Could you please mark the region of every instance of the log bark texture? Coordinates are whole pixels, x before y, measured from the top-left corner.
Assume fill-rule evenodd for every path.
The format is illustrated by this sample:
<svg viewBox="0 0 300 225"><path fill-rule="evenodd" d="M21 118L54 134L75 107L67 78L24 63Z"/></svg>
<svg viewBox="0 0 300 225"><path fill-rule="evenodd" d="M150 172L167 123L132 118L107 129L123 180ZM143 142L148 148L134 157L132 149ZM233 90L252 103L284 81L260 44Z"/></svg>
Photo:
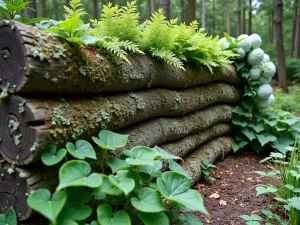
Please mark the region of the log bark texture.
<svg viewBox="0 0 300 225"><path fill-rule="evenodd" d="M146 146L154 147L156 145L160 145L166 142L173 141L184 137L191 134L197 133L206 129L218 123L225 122L230 122L232 119L232 114L233 106L221 104L210 106L198 111L196 111L182 117L178 118L160 118L132 126L131 127L118 132L125 134L129 134L129 136L127 144L124 148L120 149L116 152L134 147L139 145Z"/></svg>
<svg viewBox="0 0 300 225"><path fill-rule="evenodd" d="M166 116L180 116L203 108L211 104L220 103L235 104L239 102L241 98L241 90L225 83L214 83L201 87L194 87L181 91L172 91L164 89L154 89L119 95L89 98L49 99L43 99L23 98L16 96L11 96L7 99L1 100L0 121L0 136L3 140L0 143L0 149L3 156L8 162L14 162L20 165L25 165L30 163L39 159L41 150L49 144L61 144L71 140L82 138L89 138L103 129L118 130L132 124L152 118ZM223 112L219 110L218 113L212 114L216 119L224 117Z"/></svg>
<svg viewBox="0 0 300 225"><path fill-rule="evenodd" d="M58 170L53 170L53 168L44 167L42 165L34 167L28 168L11 168L9 164L5 163L0 164L0 213L6 212L9 207L13 206L20 222L26 220L34 214L33 210L27 205L27 198L31 192L40 188L47 188L53 191L56 186L58 182Z"/></svg>
<svg viewBox="0 0 300 225"><path fill-rule="evenodd" d="M212 75L207 69L202 66L198 66L189 64L185 66L186 71L181 70L157 60L149 56L133 54L128 57L132 64L118 60L101 52L94 48L69 44L65 41L59 40L49 34L30 26L10 21L1 21L0 26L0 89L10 85L12 91L26 93L62 93L67 94L115 92L128 91L153 87L162 87L174 89L181 89L192 86L209 83L215 81L223 81L242 86L244 83L231 65L223 70L217 68Z"/></svg>
<svg viewBox="0 0 300 225"><path fill-rule="evenodd" d="M189 153L185 158L184 156L184 163L182 163L182 166L188 174L192 179L192 184L194 184L201 179L201 165L203 160L206 159L211 163L212 163L218 159L222 158L223 159L224 157L232 152L232 150L231 146L234 142L234 138L233 138L229 136L226 136L222 137L216 138L202 145L198 148Z"/></svg>

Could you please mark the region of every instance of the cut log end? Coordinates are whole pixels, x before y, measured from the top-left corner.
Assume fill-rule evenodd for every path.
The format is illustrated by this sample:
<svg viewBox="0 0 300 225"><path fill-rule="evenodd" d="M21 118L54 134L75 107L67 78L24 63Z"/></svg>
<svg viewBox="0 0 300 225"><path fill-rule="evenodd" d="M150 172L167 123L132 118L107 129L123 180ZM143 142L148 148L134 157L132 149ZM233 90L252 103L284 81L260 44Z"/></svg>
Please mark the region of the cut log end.
<svg viewBox="0 0 300 225"><path fill-rule="evenodd" d="M36 119L34 114L26 104L26 102L23 98L16 96L10 96L9 98L1 100L0 121L1 126L0 135L1 139L0 146L0 151L4 159L10 163L14 163L18 165L25 165L31 162L36 160L39 156L37 153L37 149L40 149L40 146L37 146L41 137L41 132L44 122L42 121L39 123Z"/></svg>
<svg viewBox="0 0 300 225"><path fill-rule="evenodd" d="M25 55L25 51L24 47L21 42L22 39L18 28L13 22L9 21L4 21L0 23L0 66L0 75L1 79L0 84L0 88L3 89L7 87L14 91L18 91L21 87L26 81L26 76L24 76L24 72L26 69Z"/></svg>

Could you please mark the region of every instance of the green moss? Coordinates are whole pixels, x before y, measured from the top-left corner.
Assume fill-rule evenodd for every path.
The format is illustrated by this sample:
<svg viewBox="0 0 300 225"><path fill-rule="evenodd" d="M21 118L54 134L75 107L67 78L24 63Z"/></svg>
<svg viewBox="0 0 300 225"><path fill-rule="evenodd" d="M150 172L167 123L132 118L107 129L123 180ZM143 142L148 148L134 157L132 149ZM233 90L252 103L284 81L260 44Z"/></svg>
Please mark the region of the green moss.
<svg viewBox="0 0 300 225"><path fill-rule="evenodd" d="M65 118L64 113L62 109L63 106L61 105L58 106L53 108L53 111L51 120L51 124L55 126L56 125L60 126L61 125L70 125L71 123L71 121L70 120Z"/></svg>
<svg viewBox="0 0 300 225"><path fill-rule="evenodd" d="M169 96L168 95L168 91L162 90L160 90L159 93L161 97L164 104L166 104L168 100Z"/></svg>

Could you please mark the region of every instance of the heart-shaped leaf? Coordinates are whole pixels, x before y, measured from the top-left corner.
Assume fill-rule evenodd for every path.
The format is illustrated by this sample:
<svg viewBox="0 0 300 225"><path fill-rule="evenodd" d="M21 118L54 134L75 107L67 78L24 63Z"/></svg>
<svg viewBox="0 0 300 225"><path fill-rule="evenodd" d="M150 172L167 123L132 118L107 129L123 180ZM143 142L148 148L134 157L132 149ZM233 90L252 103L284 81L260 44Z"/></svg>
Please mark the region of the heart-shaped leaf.
<svg viewBox="0 0 300 225"><path fill-rule="evenodd" d="M166 214L161 212L159 213L147 213L139 212L139 216L141 220L142 220L145 225L169 225L169 220Z"/></svg>
<svg viewBox="0 0 300 225"><path fill-rule="evenodd" d="M13 208L11 207L10 207L5 214L0 214L0 225L17 225L17 217L15 212Z"/></svg>
<svg viewBox="0 0 300 225"><path fill-rule="evenodd" d="M43 150L41 157L42 162L46 165L48 166L52 166L60 162L65 156L67 152L66 149L61 149L58 151L57 152L57 147L55 145L51 145L47 147Z"/></svg>
<svg viewBox="0 0 300 225"><path fill-rule="evenodd" d="M140 172L143 173L149 174L152 177L157 177L161 175L163 173L159 170L162 168L162 162L159 160L154 160L154 164L152 166L148 165L145 165L141 167Z"/></svg>
<svg viewBox="0 0 300 225"><path fill-rule="evenodd" d="M124 147L126 145L128 137L128 135L123 135L119 134L106 130L102 130L98 135L99 138L93 137L92 138L95 143L100 147L103 149L108 150L115 150L118 148Z"/></svg>
<svg viewBox="0 0 300 225"><path fill-rule="evenodd" d="M56 224L61 225L80 225L78 223L72 220L62 219L58 218L57 221L57 223L55 224L51 223L50 225L58 225Z"/></svg>
<svg viewBox="0 0 300 225"><path fill-rule="evenodd" d="M200 193L194 190L190 189L189 188L191 184L191 180L185 176L176 172L165 172L162 176L162 177L157 179L157 184L158 188L161 193L167 200L171 201L177 205L180 205L187 209L192 210L198 211L208 215L208 213L204 206L204 203Z"/></svg>
<svg viewBox="0 0 300 225"><path fill-rule="evenodd" d="M157 146L156 146L152 149L155 150L157 153L158 158L165 160L182 160L182 158L171 154L166 151L162 149Z"/></svg>
<svg viewBox="0 0 300 225"><path fill-rule="evenodd" d="M108 161L108 165L109 165L112 171L112 173L114 173L118 171L119 170L128 169L130 166L126 161L118 158L110 158Z"/></svg>
<svg viewBox="0 0 300 225"><path fill-rule="evenodd" d="M270 142L276 141L277 140L276 136L272 135L265 133L267 134L258 134L256 135L258 139L258 140L260 143L262 147L266 144Z"/></svg>
<svg viewBox="0 0 300 225"><path fill-rule="evenodd" d="M200 219L196 216L192 214L180 214L177 219L176 224L179 225L203 225L203 224Z"/></svg>
<svg viewBox="0 0 300 225"><path fill-rule="evenodd" d="M288 198L289 205L298 210L300 210L300 197L293 197L289 199Z"/></svg>
<svg viewBox="0 0 300 225"><path fill-rule="evenodd" d="M53 194L51 199L51 194L49 190L45 189L39 189L31 194L28 198L27 200L27 204L33 209L41 214L47 218L53 223L55 224L58 216L66 202L67 198L65 191L60 191Z"/></svg>
<svg viewBox="0 0 300 225"><path fill-rule="evenodd" d="M91 198L90 193L86 190L82 188L77 187L75 188L70 188L66 190L67 196L67 200L64 207L59 215L59 218L63 218L63 219L79 221L83 220L87 218L91 215L92 211L92 207L88 205L84 205L84 204L89 202Z"/></svg>
<svg viewBox="0 0 300 225"><path fill-rule="evenodd" d="M112 208L110 205L106 204L101 204L97 209L97 215L98 221L100 224L101 225L131 225L131 221L129 216L128 215L125 211L118 211L114 213L112 212Z"/></svg>
<svg viewBox="0 0 300 225"><path fill-rule="evenodd" d="M84 140L78 140L77 142L76 140L75 146L73 143L69 142L66 144L66 147L69 153L74 157L79 159L83 159L87 158L96 159L96 154L92 145L88 142Z"/></svg>
<svg viewBox="0 0 300 225"><path fill-rule="evenodd" d="M169 165L170 170L181 174L185 176L190 179L192 178L186 173L186 172L178 163L173 160L169 160L168 159Z"/></svg>
<svg viewBox="0 0 300 225"><path fill-rule="evenodd" d="M257 193L256 195L259 195L267 193L276 193L277 191L277 189L271 186L257 186L255 189Z"/></svg>
<svg viewBox="0 0 300 225"><path fill-rule="evenodd" d="M100 195L98 194L102 193L109 195L118 196L122 194L122 190L118 188L109 180L108 176L104 175L102 175L102 182L101 186L95 189L94 191L95 195Z"/></svg>
<svg viewBox="0 0 300 225"><path fill-rule="evenodd" d="M135 180L129 177L129 172L127 171L118 171L117 175L113 176L114 175L109 175L109 178L110 182L118 188L122 190L125 194L126 195L127 195L133 190L135 186Z"/></svg>
<svg viewBox="0 0 300 225"><path fill-rule="evenodd" d="M58 191L66 187L73 186L84 186L92 188L95 188L100 186L102 182L102 178L100 174L94 173L90 174L91 170L90 164L86 162L81 160L73 160L66 163L60 168L59 175L59 184L57 188Z"/></svg>
<svg viewBox="0 0 300 225"><path fill-rule="evenodd" d="M144 212L151 213L155 213L165 211L166 209L160 197L159 193L152 189L147 187L140 189L137 194L137 197L132 197L131 200L131 204L138 210Z"/></svg>
<svg viewBox="0 0 300 225"><path fill-rule="evenodd" d="M142 146L136 146L130 150L130 158L126 158L126 162L130 164L131 165L153 165L155 156L158 156L158 153L152 149L148 147Z"/></svg>

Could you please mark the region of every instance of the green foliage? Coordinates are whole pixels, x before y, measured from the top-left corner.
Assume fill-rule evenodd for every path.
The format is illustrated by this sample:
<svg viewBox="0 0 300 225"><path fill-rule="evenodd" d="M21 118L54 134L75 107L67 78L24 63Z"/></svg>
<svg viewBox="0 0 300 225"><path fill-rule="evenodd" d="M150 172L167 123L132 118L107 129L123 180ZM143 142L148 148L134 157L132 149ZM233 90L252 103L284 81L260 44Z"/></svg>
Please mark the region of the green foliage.
<svg viewBox="0 0 300 225"><path fill-rule="evenodd" d="M31 2L27 0L0 0L0 14L4 15L5 19L10 20L14 20L27 24L37 23L43 20L45 20L48 18L35 18L31 19L27 17L22 17L16 13L23 10L28 9L28 4Z"/></svg>
<svg viewBox="0 0 300 225"><path fill-rule="evenodd" d="M300 59L292 58L286 58L286 67L287 75L289 80L295 82L299 82L300 80Z"/></svg>
<svg viewBox="0 0 300 225"><path fill-rule="evenodd" d="M300 112L300 87L297 85L293 85L295 86L289 87L289 91L288 93L284 93L281 89L277 89L274 91L274 95L276 99L276 100L274 103L273 107L278 110L281 110L293 112Z"/></svg>
<svg viewBox="0 0 300 225"><path fill-rule="evenodd" d="M215 180L214 178L209 175L210 174L210 170L213 169L217 168L216 167L216 166L212 164L206 159L205 158L202 162L201 167L201 173L202 179L206 179Z"/></svg>
<svg viewBox="0 0 300 225"><path fill-rule="evenodd" d="M0 214L0 225L17 225L17 217L16 213L13 208L9 208L5 214Z"/></svg>
<svg viewBox="0 0 300 225"><path fill-rule="evenodd" d="M118 225L142 224L149 225L163 224L167 225L179 221L182 225L184 220L198 225L203 223L197 218L190 214L173 213L174 210L197 211L208 215L202 198L199 192L190 188L191 181L181 166L174 161L181 158L170 154L159 147L150 148L143 146L136 146L129 150L125 150L120 157L109 159L107 164L110 168L108 174L103 173L109 169L104 167L107 152L116 150L125 146L128 136L118 134L104 130L99 133L98 137L93 137L93 141L101 148L101 160L90 163L99 164L102 173L95 172L84 158L96 159L94 149L89 142L80 140L75 143L67 143L66 148L70 156L78 159L68 161L65 155L67 151L63 149L57 151L56 146L50 146L43 151L42 156L43 162L47 165L53 165L60 162L63 158L67 160L59 169L59 184L55 191L52 195L48 189L38 189L30 195L27 202L29 206L47 218L52 225L67 224ZM170 172L161 172L163 160L169 160ZM97 221L92 220L97 217Z"/></svg>
<svg viewBox="0 0 300 225"><path fill-rule="evenodd" d="M287 147L286 150L288 153L287 155L279 153L271 153L270 156L260 162L269 162L274 169L272 172L255 171L262 176L266 176L272 179L273 177L273 185L257 186L256 188L257 194L268 194L268 207L270 210L270 196L275 194L275 199L279 204L283 206L289 219L288 224L292 225L296 225L300 223L300 161L300 154L298 148L291 147ZM267 220L269 223L271 218L276 221L280 224L286 225L287 223L280 220L279 216L275 215L269 210L261 210L267 216ZM278 174L282 183L278 182Z"/></svg>
<svg viewBox="0 0 300 225"><path fill-rule="evenodd" d="M260 225L260 222L258 222L262 220L262 218L261 217L255 214L251 214L250 216L248 215L243 215L239 216L244 220L247 221L246 224L247 225Z"/></svg>

